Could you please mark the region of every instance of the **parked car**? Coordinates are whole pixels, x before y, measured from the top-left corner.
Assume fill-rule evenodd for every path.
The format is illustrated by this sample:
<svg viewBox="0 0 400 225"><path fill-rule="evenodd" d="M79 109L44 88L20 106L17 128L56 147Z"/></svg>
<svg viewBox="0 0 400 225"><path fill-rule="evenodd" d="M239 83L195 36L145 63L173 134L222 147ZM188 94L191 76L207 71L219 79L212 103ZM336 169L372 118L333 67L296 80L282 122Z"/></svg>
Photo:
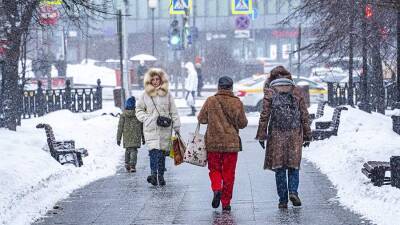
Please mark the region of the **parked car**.
<svg viewBox="0 0 400 225"><path fill-rule="evenodd" d="M255 75L241 80L234 84L234 91L235 95L239 97L242 101L247 111L261 111L262 107L262 102L264 93L263 92L264 87L268 76L266 73L262 75ZM310 103L316 103L320 101L327 100L327 88L321 84L304 77L296 78L295 76L294 80L296 84L301 83L306 83L309 85Z"/></svg>

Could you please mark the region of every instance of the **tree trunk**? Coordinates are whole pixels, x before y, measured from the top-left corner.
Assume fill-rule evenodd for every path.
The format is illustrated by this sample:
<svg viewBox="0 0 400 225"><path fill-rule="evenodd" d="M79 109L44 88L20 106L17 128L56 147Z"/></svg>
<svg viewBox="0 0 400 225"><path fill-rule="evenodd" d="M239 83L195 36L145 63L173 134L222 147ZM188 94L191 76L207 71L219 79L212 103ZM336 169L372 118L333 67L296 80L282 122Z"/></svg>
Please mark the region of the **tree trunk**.
<svg viewBox="0 0 400 225"><path fill-rule="evenodd" d="M19 91L18 84L18 62L20 51L19 47L19 43L15 43L14 43L12 48L9 49L8 53L5 58L4 81L4 89L3 103L2 103L6 110L5 111L6 126L8 129L16 131L17 121L19 113L18 108L19 97L18 95ZM19 41L13 39L17 42Z"/></svg>

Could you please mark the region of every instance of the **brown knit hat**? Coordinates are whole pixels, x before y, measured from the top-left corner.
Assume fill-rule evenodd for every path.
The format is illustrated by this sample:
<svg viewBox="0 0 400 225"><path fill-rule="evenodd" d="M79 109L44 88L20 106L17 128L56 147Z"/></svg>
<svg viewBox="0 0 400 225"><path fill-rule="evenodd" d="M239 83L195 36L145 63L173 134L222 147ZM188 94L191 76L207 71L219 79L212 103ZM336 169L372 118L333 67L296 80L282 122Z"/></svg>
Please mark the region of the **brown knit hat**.
<svg viewBox="0 0 400 225"><path fill-rule="evenodd" d="M292 78L291 74L285 67L281 66L278 66L271 70L269 80L268 78L268 83L271 83L273 80L281 78L286 78L292 80Z"/></svg>

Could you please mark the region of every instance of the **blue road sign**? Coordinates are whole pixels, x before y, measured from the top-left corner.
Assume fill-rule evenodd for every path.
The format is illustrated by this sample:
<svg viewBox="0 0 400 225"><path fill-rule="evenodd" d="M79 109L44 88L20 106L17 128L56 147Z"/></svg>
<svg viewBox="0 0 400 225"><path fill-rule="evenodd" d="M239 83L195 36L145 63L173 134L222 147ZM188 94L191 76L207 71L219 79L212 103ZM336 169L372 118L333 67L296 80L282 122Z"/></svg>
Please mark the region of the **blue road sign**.
<svg viewBox="0 0 400 225"><path fill-rule="evenodd" d="M232 14L237 15L247 15L252 13L252 0L231 0L232 2Z"/></svg>

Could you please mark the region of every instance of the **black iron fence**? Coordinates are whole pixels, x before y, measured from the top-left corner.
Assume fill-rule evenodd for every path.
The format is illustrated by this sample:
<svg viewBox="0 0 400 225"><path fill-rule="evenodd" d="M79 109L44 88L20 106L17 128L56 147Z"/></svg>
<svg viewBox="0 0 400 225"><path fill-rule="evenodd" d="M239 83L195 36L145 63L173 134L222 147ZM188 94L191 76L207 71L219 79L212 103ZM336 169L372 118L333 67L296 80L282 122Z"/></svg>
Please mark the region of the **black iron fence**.
<svg viewBox="0 0 400 225"><path fill-rule="evenodd" d="M101 81L97 80L97 87L79 88L71 88L71 84L69 80L66 80L66 89L58 89L46 90L42 89L42 85L39 81L37 90L29 91L24 91L21 100L21 108L19 113L22 119L28 119L34 117L42 116L50 112L65 109L75 112L90 112L102 109L102 92ZM7 104L2 103L0 110L0 127L4 127L5 120L7 116Z"/></svg>
<svg viewBox="0 0 400 225"><path fill-rule="evenodd" d="M349 87L348 83L328 83L328 104L331 106L335 106L349 104ZM385 100L384 104L387 109L393 109L395 105L396 99L396 87L394 83L385 86ZM360 89L360 83L353 83L353 97L352 101L356 106L360 101L361 92ZM373 97L370 92L370 100Z"/></svg>

